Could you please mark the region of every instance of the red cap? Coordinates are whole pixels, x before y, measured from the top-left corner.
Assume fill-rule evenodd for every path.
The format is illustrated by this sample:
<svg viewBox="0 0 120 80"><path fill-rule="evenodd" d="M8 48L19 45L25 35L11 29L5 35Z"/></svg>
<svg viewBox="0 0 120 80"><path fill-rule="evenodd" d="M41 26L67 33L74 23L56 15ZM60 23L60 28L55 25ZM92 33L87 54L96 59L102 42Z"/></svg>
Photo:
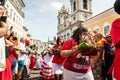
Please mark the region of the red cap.
<svg viewBox="0 0 120 80"><path fill-rule="evenodd" d="M25 39L25 43L26 45L30 45L30 40Z"/></svg>

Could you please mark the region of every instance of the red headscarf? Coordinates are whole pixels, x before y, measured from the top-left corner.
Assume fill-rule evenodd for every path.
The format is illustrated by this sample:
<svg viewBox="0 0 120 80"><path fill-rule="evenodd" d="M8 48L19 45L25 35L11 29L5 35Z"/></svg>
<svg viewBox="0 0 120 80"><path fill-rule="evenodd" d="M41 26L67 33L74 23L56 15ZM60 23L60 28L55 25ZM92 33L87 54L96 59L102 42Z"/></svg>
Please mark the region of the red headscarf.
<svg viewBox="0 0 120 80"><path fill-rule="evenodd" d="M25 43L26 45L30 45L30 40L25 39Z"/></svg>

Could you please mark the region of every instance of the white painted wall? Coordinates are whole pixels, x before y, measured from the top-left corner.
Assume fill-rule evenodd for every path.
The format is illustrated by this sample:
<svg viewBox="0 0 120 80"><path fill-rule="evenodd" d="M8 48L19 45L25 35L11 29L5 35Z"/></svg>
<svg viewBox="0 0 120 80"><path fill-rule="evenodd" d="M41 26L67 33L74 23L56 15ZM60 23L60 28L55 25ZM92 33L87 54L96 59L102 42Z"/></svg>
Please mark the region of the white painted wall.
<svg viewBox="0 0 120 80"><path fill-rule="evenodd" d="M17 11L9 1L10 0L7 0L5 4L6 9L7 7L9 17L8 18L9 29L12 25L13 27L13 31L18 33L16 34L21 37L26 37L26 33L27 34L23 29L23 21L24 19ZM15 21L13 21L14 12L16 14L15 19ZM13 10L12 13L12 18L10 17L11 9ZM16 20L17 17L17 22Z"/></svg>

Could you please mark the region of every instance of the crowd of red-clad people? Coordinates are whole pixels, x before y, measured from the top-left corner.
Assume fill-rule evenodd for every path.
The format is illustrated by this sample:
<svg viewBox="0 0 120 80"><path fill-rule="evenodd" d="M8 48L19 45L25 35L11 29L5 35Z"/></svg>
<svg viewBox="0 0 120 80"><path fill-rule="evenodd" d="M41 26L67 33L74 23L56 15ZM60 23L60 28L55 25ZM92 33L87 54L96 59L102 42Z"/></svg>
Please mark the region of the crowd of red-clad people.
<svg viewBox="0 0 120 80"><path fill-rule="evenodd" d="M111 31L107 35L103 35L103 34L95 30L94 30L91 35L91 32L88 32L88 29L81 24L78 27L72 34L72 36L68 39L64 41L61 36L58 37L55 44L54 45L50 44L46 50L45 50L40 54L37 53L35 49L36 49L34 45L32 47L30 44L30 40L28 40L22 37L21 38L17 37L16 33L13 31L13 27L9 28L8 30L8 25L6 21L8 15L4 12L6 11L4 7L0 5L0 80L27 80L30 76L31 72L35 67L40 70L40 75L42 79L43 80L120 80L120 71L119 66L120 66L119 62L120 56L119 52L120 52L120 38L119 32L120 34L120 20L119 18L115 20L112 24ZM114 3L114 8L117 13L120 14L120 0L116 0L115 5Z"/></svg>

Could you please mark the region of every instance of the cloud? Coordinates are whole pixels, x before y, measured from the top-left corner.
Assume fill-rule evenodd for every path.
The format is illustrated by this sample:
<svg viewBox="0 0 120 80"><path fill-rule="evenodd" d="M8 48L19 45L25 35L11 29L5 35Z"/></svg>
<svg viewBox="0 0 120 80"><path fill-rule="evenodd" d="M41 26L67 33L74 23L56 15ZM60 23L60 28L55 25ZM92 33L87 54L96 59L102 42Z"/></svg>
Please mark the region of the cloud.
<svg viewBox="0 0 120 80"><path fill-rule="evenodd" d="M52 12L56 10L54 9L59 10L60 10L63 5L61 2L46 2L46 5L42 4L37 7L39 12Z"/></svg>
<svg viewBox="0 0 120 80"><path fill-rule="evenodd" d="M46 5L41 5L38 10L41 12L46 12L51 11L51 7L47 2Z"/></svg>
<svg viewBox="0 0 120 80"><path fill-rule="evenodd" d="M58 2L53 2L51 3L52 7L53 7L58 10L60 10L63 5L62 3Z"/></svg>

